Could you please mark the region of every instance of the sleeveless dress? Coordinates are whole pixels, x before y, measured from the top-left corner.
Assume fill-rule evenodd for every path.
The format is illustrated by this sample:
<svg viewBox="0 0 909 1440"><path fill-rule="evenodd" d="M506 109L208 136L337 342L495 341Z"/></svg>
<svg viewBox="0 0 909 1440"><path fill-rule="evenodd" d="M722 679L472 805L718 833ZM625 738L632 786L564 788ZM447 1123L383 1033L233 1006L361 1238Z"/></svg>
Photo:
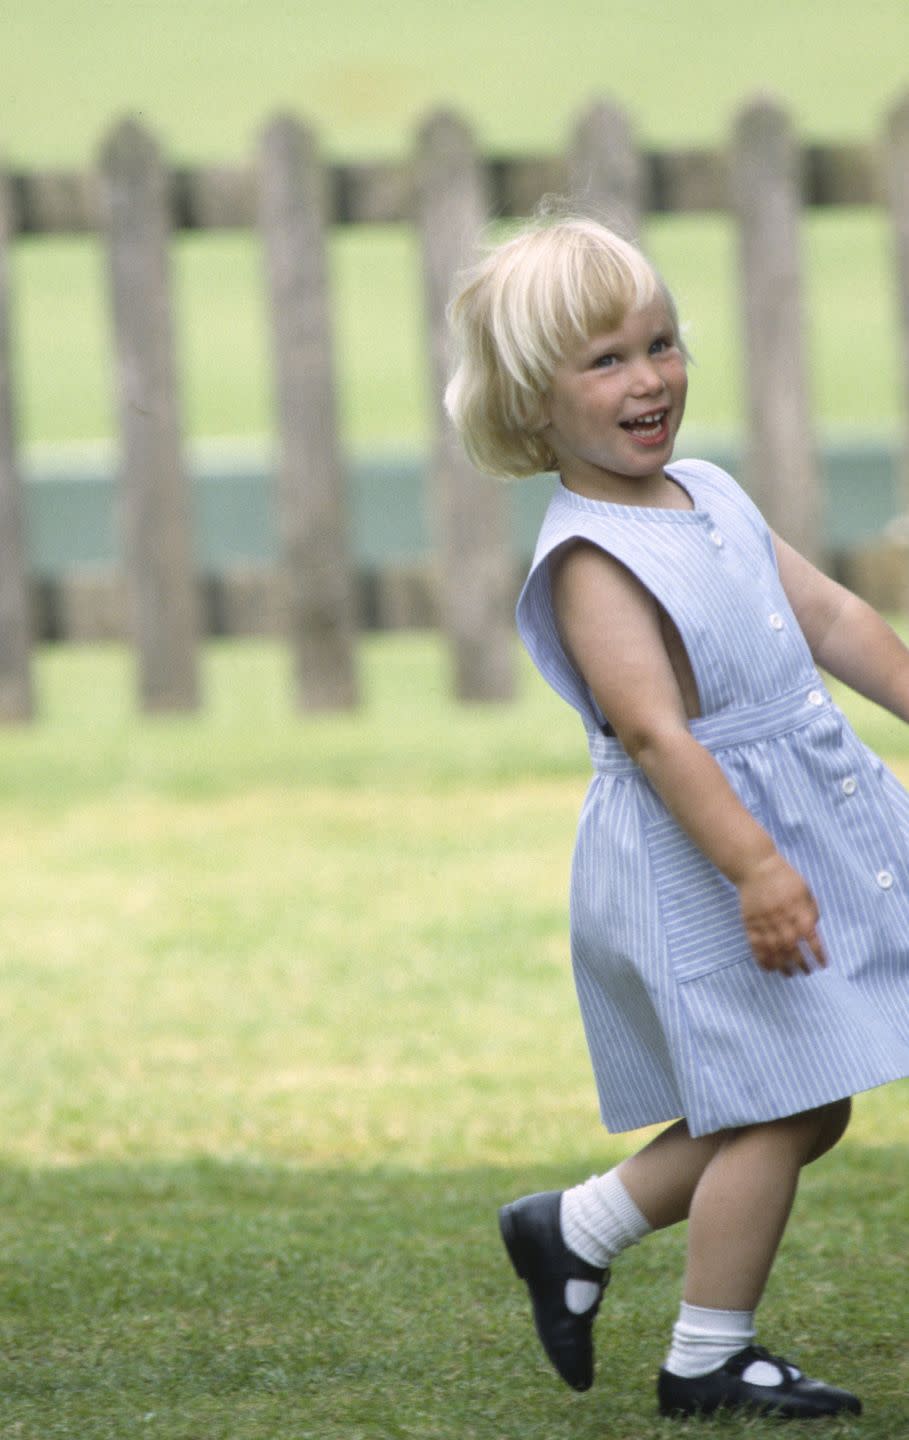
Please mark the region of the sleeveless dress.
<svg viewBox="0 0 909 1440"><path fill-rule="evenodd" d="M909 795L852 730L826 690L780 582L770 533L758 510L730 476L707 462L686 459L666 472L692 497L693 511L636 507L587 499L559 485L543 521L533 564L517 606L518 631L541 674L583 718L595 773L581 812L572 869L570 904L572 963L604 1124L616 1132L684 1117L693 1135L794 1114L909 1075ZM735 888L680 829L638 766L625 753L560 643L551 600L548 559L560 547L578 536L599 546L631 570L671 616L685 645L698 687L702 715L688 723L692 734L716 759L740 799L808 883L818 902L828 967L791 978L761 970L750 953Z"/></svg>

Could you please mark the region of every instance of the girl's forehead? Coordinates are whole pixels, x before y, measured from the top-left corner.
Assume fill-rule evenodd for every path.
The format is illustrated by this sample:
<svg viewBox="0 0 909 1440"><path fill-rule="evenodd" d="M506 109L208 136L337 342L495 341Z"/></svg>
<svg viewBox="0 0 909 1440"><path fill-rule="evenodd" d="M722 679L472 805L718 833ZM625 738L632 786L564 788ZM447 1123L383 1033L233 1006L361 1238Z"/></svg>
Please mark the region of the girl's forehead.
<svg viewBox="0 0 909 1440"><path fill-rule="evenodd" d="M606 342L624 340L652 330L660 330L673 322L668 305L663 295L657 294L640 307L627 308L617 316L613 314L594 318L585 328L585 333L572 345L568 347L569 351L586 350Z"/></svg>

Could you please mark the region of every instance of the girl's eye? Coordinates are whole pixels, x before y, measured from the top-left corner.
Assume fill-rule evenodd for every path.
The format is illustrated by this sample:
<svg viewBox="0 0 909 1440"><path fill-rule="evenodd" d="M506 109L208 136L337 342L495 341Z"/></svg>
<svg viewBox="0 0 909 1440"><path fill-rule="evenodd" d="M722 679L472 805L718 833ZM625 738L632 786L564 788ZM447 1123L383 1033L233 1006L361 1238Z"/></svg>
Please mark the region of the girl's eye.
<svg viewBox="0 0 909 1440"><path fill-rule="evenodd" d="M666 350L670 349L674 343L673 338L668 336L661 336L652 342L650 349L650 353L655 354L662 353Z"/></svg>
<svg viewBox="0 0 909 1440"><path fill-rule="evenodd" d="M616 363L618 358L615 354L610 352L597 357L593 363L595 368L599 368L604 369L609 368Z"/></svg>

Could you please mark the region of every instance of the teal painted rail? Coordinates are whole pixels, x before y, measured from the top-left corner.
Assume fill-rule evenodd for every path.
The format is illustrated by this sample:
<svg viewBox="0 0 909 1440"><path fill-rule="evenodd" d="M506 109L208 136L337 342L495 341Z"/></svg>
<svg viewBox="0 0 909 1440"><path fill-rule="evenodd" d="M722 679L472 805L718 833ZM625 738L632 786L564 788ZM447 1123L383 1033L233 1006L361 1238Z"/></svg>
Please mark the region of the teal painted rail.
<svg viewBox="0 0 909 1440"><path fill-rule="evenodd" d="M48 580L79 571L107 569L117 565L119 556L115 461L110 449L95 448L32 455L24 466L28 566L34 576ZM215 576L236 567L268 567L278 561L279 545L273 501L273 467L266 447L217 445L196 448L190 462L194 547L198 572ZM350 461L348 475L354 559L363 570L379 570L424 559L431 550L431 521L427 511L424 457L404 452ZM902 509L898 441L885 436L855 435L826 439L821 449L825 504L824 537L826 550L840 553L873 541ZM510 485L513 542L517 556L529 556L553 481L549 476ZM742 467L739 445L727 437L691 436L679 453L703 455L740 476Z"/></svg>

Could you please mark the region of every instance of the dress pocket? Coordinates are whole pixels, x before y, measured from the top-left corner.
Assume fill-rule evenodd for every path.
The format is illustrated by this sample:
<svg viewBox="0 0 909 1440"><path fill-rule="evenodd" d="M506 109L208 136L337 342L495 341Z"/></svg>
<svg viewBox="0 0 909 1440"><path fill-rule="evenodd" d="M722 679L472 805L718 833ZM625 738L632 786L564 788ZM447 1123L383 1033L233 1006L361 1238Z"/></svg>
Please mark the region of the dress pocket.
<svg viewBox="0 0 909 1440"><path fill-rule="evenodd" d="M672 819L659 819L647 829L648 852L670 959L676 980L686 982L729 966L753 959L743 922L736 888L707 858Z"/></svg>

